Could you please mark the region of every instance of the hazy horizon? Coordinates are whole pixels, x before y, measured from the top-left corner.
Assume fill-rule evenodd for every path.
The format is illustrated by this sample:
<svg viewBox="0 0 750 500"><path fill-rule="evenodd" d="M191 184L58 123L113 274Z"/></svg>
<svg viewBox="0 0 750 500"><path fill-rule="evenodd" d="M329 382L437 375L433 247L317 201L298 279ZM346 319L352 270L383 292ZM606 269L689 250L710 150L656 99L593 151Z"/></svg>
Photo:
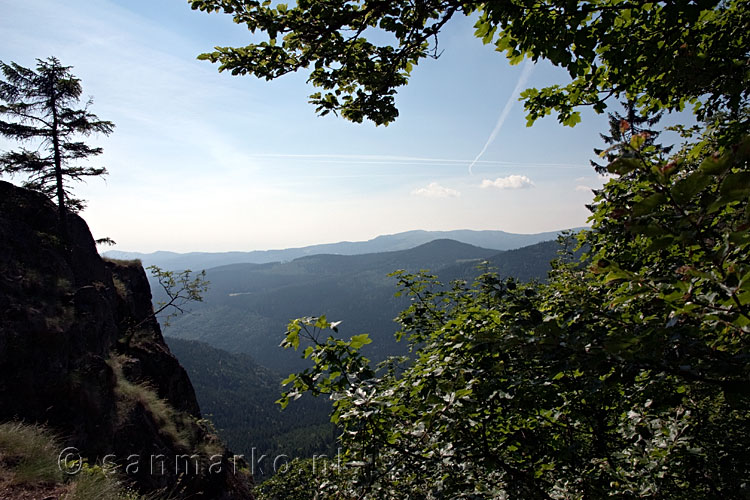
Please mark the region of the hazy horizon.
<svg viewBox="0 0 750 500"><path fill-rule="evenodd" d="M370 241L380 237L396 235L406 233L422 231L431 232L442 232L465 231L480 232L484 231L491 232L497 231L515 235L534 235L544 233L558 232L572 229L576 229L585 226L578 226L574 227L566 227L547 231L531 232L527 233L506 231L501 229L479 229L461 228L442 230L434 230L413 229L389 233L378 234L364 239L347 239L331 241L325 241L315 242L287 247L275 246L264 248L234 249L222 250L218 251L195 249L190 250L178 251L167 248L163 248L147 251L136 249L119 248L123 245L110 246L100 245L99 252L103 254L112 251L126 253L149 254L160 252L174 253L178 254L199 253L227 253L238 252L242 253L284 250L324 245L331 245L341 243L360 243Z"/></svg>
<svg viewBox="0 0 750 500"><path fill-rule="evenodd" d="M604 182L588 164L606 129L606 116L583 110L583 123L572 129L547 116L528 129L517 91L559 81L561 71L545 63L510 66L504 56L475 38L472 18L455 18L440 36L440 60L423 60L397 98L401 116L389 127L350 123L336 116L317 117L307 99L306 73L292 74L273 82L218 73L216 66L195 57L215 46L246 44L251 35L227 16L192 11L186 1L151 3L144 0L67 1L32 0L21 2L0 1L4 13L0 25L5 37L0 59L33 68L36 58L56 57L81 79L85 95L95 98L91 111L117 125L111 137L89 137L88 142L105 150L95 163L108 167L109 176L72 187L89 204L83 214L96 238L111 237L121 249L192 251L220 251L301 247L322 242L359 241L408 230L497 229L517 233L534 233L585 225L589 214L584 205L593 201L591 190ZM0 150L16 147L0 140Z"/></svg>

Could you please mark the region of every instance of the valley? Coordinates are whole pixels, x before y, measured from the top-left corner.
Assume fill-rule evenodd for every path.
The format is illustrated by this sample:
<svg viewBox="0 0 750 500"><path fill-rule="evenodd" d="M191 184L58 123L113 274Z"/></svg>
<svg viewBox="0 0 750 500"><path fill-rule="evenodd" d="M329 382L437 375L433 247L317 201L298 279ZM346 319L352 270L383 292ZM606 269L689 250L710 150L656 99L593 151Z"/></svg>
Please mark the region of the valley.
<svg viewBox="0 0 750 500"><path fill-rule="evenodd" d="M481 272L492 271L504 278L514 278L520 281L544 281L561 245L556 241L545 241L513 250L499 251L445 239L439 239L405 250L355 255L312 255L285 262L258 264L247 263L226 265L206 270L211 285L202 302L192 304L189 312L172 319L165 333L170 348L189 374L201 406L230 446L249 457L269 456L310 457L315 454L334 455L336 428L329 422L330 402L325 398L302 397L282 411L276 402L282 390L281 380L291 373L311 365L296 352L279 348L287 323L293 318L325 314L331 320L341 321L340 334L345 337L367 332L374 341L362 350L371 359L378 361L390 355L406 354L406 342L397 343L393 335L400 326L394 321L398 313L409 305L409 298L396 296L396 279L387 275L398 269L414 272L425 269L438 275L446 285L453 280L474 280ZM165 299L152 279L154 302ZM261 463L254 474L265 477L270 473Z"/></svg>

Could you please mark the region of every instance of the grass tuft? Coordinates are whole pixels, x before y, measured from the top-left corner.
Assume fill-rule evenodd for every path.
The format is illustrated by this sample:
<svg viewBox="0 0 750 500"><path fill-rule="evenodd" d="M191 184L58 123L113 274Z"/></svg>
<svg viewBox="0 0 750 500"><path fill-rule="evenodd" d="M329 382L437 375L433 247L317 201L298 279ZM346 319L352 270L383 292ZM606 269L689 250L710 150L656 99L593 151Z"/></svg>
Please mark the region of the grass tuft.
<svg viewBox="0 0 750 500"><path fill-rule="evenodd" d="M112 358L110 362L116 376L117 382L115 391L120 401L118 408L118 417L122 422L126 419L128 413L134 405L139 404L150 414L158 426L161 433L166 436L178 447L186 450L191 448L191 444L195 437L190 431L192 427L188 416L176 410L166 401L160 398L154 389L145 384L134 383L127 380L122 371L119 358Z"/></svg>
<svg viewBox="0 0 750 500"><path fill-rule="evenodd" d="M142 261L139 259L116 259L108 257L102 257L102 261L103 260L107 262L111 262L118 265L128 267L142 267Z"/></svg>
<svg viewBox="0 0 750 500"><path fill-rule="evenodd" d="M113 282L116 291L119 297L126 298L128 294L128 291L127 287L118 277L113 275Z"/></svg>
<svg viewBox="0 0 750 500"><path fill-rule="evenodd" d="M61 449L57 438L51 432L44 428L19 422L0 423L0 463L4 469L11 471L11 483L18 484L31 484L49 482L57 482L62 480L62 473L57 462L58 454Z"/></svg>
<svg viewBox="0 0 750 500"><path fill-rule="evenodd" d="M87 500L110 499L122 499L127 498L124 493L118 482L104 473L93 472L85 470L75 476L75 482L65 500Z"/></svg>
<svg viewBox="0 0 750 500"><path fill-rule="evenodd" d="M96 465L90 465L84 460L80 472L74 475L64 476L58 464L60 445L59 439L45 427L17 422L0 423L0 498L7 498L6 493L25 498L59 498L65 500L168 500L174 497L170 494L160 491L143 495L125 485L116 470Z"/></svg>

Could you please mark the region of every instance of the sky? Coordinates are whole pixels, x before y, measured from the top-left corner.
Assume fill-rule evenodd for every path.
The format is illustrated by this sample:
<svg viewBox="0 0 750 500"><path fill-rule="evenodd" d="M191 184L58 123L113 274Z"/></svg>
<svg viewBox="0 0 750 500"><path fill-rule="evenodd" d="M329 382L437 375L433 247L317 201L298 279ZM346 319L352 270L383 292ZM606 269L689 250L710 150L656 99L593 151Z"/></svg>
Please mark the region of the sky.
<svg viewBox="0 0 750 500"><path fill-rule="evenodd" d="M471 18L452 19L440 37L440 59L422 61L396 98L401 116L388 127L352 123L334 116L318 117L307 100L314 88L306 83L307 73L292 74L271 82L219 73L217 66L195 57L220 45L242 46L250 42L250 33L225 15L192 11L186 0L0 0L1 61L33 67L37 58L56 57L82 81L84 95L95 99L90 111L117 125L113 134L88 139L105 150L91 165L105 165L110 175L74 185L74 192L89 203L83 214L95 238L109 237L118 243L112 249L127 251L248 251L342 241L357 241L408 230L492 229L518 233L536 233L586 225L589 212L584 206L593 200L591 189L603 184L588 163L607 128L606 116L584 111L581 125L563 128L552 115L527 128L523 106L517 99L518 90L565 82L565 73L545 63L510 66L504 56L474 37ZM0 141L0 151L14 147L8 141Z"/></svg>

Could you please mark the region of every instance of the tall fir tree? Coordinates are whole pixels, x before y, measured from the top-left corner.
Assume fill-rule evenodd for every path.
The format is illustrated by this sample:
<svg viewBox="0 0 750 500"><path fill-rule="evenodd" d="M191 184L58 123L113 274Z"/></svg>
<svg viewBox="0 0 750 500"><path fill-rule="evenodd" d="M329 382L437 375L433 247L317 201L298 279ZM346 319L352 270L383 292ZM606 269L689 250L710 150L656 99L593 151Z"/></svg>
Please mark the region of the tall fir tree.
<svg viewBox="0 0 750 500"><path fill-rule="evenodd" d="M624 115L617 112L608 113L610 135L600 134L605 143L610 146L606 149L594 149L595 154L607 160L604 165L591 160L592 165L598 174L604 174L608 172L607 166L618 158L627 158L644 157L659 158L669 154L672 148L655 143L660 133L653 128L660 120L664 112L657 113L651 116L639 114L636 105L633 101L620 102L624 110Z"/></svg>
<svg viewBox="0 0 750 500"><path fill-rule="evenodd" d="M106 175L106 168L81 165L82 160L102 154L102 148L90 146L79 140L80 136L89 136L95 133L109 135L114 129L113 122L101 120L87 109L92 103L91 99L80 105L82 90L81 81L71 73L71 66L62 66L58 59L51 57L45 60L37 59L36 71L13 63L0 62L0 69L4 78L0 80L0 134L20 143L30 143L33 147L4 152L0 156L0 173L24 176L23 186L40 191L57 202L62 234L67 238L67 215L69 211L76 212L84 207L83 201L73 197L69 187L69 181L81 181L85 177Z"/></svg>

